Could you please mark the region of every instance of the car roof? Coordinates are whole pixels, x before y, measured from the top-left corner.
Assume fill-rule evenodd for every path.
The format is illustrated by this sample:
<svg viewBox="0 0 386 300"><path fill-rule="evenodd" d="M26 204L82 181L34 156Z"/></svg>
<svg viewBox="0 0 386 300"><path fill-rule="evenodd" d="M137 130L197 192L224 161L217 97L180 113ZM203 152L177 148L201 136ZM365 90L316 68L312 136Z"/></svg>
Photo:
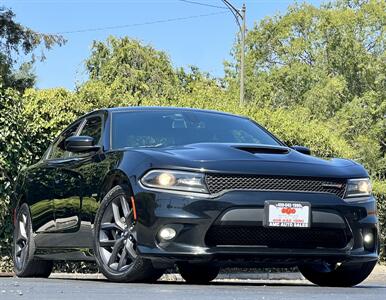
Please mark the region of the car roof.
<svg viewBox="0 0 386 300"><path fill-rule="evenodd" d="M139 111L143 112L158 111L167 111L184 112L188 111L193 112L203 112L208 113L225 115L237 117L242 118L246 118L246 117L234 114L213 110L200 109L184 107L160 106L132 106L128 107L120 107L106 108L95 110L87 114L87 115L102 111L109 112L126 112L135 111L139 112Z"/></svg>

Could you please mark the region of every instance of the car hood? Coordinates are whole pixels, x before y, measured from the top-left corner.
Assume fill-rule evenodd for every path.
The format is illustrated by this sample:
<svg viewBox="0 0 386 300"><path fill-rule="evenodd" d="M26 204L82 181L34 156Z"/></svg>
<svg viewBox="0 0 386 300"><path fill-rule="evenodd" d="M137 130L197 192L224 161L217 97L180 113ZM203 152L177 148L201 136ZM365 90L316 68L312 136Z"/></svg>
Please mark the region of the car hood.
<svg viewBox="0 0 386 300"><path fill-rule="evenodd" d="M367 177L368 175L365 169L360 165L352 161L344 159L331 159L327 160L308 155L303 154L288 147L278 146L235 144L199 143L178 147L137 149L133 151L138 151L148 156L150 164L149 168L165 168L191 170L201 171L209 173L221 173L267 175L320 177L341 178L350 178Z"/></svg>

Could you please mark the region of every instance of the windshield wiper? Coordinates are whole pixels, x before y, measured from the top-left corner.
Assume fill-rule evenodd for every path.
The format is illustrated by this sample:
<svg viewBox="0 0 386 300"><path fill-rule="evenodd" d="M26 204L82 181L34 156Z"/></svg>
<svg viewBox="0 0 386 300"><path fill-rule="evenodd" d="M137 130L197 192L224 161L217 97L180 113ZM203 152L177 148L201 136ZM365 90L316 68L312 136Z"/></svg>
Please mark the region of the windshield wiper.
<svg viewBox="0 0 386 300"><path fill-rule="evenodd" d="M139 148L157 148L163 146L163 143L158 143L160 144L152 145L147 145L139 146Z"/></svg>

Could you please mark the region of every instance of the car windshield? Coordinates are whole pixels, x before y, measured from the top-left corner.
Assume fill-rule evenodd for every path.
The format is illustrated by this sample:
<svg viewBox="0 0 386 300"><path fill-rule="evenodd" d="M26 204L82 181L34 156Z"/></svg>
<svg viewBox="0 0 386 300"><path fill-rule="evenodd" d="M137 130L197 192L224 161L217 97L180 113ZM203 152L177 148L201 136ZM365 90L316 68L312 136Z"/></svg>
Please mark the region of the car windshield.
<svg viewBox="0 0 386 300"><path fill-rule="evenodd" d="M280 145L278 141L250 120L240 117L216 113L193 111L140 111L112 112L112 148L116 149L130 147L164 147L179 146L197 143L230 143L245 144Z"/></svg>

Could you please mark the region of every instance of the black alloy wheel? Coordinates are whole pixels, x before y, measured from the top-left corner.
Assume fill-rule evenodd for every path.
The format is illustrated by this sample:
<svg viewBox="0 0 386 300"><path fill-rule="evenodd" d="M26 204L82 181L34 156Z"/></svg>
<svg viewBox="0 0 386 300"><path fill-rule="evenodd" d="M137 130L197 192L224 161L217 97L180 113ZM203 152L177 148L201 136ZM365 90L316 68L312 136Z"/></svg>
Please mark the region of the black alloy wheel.
<svg viewBox="0 0 386 300"><path fill-rule="evenodd" d="M164 270L154 269L150 260L144 259L137 254L136 243L137 239L136 222L134 219L134 212L128 191L128 187L124 186L116 186L105 196L97 213L95 225L95 231L94 248L98 264L103 274L110 280L120 282L154 281L163 275Z"/></svg>
<svg viewBox="0 0 386 300"><path fill-rule="evenodd" d="M53 266L52 261L34 260L34 253L35 249L32 232L32 227L30 214L28 205L23 203L17 211L14 229L13 256L15 274L19 277L40 277L47 278L51 274Z"/></svg>

